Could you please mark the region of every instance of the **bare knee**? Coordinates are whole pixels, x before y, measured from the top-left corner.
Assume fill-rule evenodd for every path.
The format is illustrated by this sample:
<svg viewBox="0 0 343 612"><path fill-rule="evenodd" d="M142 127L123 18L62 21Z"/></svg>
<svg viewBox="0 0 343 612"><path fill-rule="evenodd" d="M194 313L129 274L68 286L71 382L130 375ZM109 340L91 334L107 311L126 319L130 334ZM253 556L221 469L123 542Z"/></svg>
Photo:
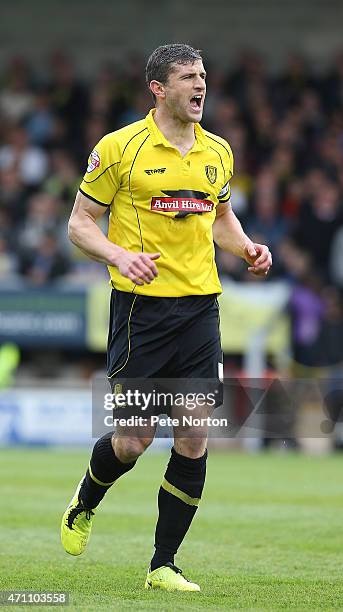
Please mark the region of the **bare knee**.
<svg viewBox="0 0 343 612"><path fill-rule="evenodd" d="M119 436L117 437L113 437L112 441L112 445L115 453L120 462L129 463L136 460L139 456L143 454L146 449L152 442L153 438L149 437L145 438L141 437L123 437Z"/></svg>
<svg viewBox="0 0 343 612"><path fill-rule="evenodd" d="M177 453L187 457L195 459L203 456L205 452L207 445L207 438L196 438L192 437L186 438L180 438L174 437L174 447Z"/></svg>

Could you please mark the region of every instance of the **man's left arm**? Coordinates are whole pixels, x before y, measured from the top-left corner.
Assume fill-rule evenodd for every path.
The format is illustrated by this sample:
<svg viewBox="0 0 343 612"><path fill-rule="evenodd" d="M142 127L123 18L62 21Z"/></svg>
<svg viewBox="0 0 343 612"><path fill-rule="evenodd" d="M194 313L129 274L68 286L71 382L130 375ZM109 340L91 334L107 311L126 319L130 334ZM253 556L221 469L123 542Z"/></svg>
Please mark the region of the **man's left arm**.
<svg viewBox="0 0 343 612"><path fill-rule="evenodd" d="M213 225L213 237L216 244L222 249L242 258L249 264L248 271L256 275L261 276L267 275L272 263L272 257L268 247L264 245L253 243L245 233L240 222L233 211L229 201L224 203L219 203L216 209L216 218Z"/></svg>

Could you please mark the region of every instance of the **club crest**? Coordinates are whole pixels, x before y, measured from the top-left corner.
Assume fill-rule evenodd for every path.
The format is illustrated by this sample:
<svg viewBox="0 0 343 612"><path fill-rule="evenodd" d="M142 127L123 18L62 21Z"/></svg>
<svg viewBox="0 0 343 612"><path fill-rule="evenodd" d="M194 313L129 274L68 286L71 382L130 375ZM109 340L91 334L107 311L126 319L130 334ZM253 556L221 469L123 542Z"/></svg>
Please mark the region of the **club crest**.
<svg viewBox="0 0 343 612"><path fill-rule="evenodd" d="M115 383L114 390L114 395L119 394L117 395L121 394L123 389L122 384L118 383L116 385Z"/></svg>
<svg viewBox="0 0 343 612"><path fill-rule="evenodd" d="M217 176L217 168L213 166L209 165L208 164L205 168L206 175L211 184L213 184L216 182Z"/></svg>

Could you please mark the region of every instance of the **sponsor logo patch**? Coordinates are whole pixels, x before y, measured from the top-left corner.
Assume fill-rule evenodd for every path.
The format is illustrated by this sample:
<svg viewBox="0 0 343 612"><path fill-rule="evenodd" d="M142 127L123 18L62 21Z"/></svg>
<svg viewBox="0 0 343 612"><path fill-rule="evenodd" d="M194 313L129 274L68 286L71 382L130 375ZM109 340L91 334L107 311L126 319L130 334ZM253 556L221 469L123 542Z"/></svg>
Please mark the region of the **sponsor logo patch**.
<svg viewBox="0 0 343 612"><path fill-rule="evenodd" d="M201 200L194 198L168 197L153 197L151 201L151 209L155 211L172 212L197 213L212 212L214 204L211 200Z"/></svg>
<svg viewBox="0 0 343 612"><path fill-rule="evenodd" d="M90 173L100 166L100 156L96 150L94 149L91 153L88 162L87 173Z"/></svg>
<svg viewBox="0 0 343 612"><path fill-rule="evenodd" d="M207 199L209 195L208 193L192 190L186 190L163 190L163 192L167 197L153 197L151 201L151 210L161 212L176 212L175 219L180 219L192 214L200 214L210 212L214 209L214 204L212 201Z"/></svg>
<svg viewBox="0 0 343 612"><path fill-rule="evenodd" d="M158 174L163 174L165 172L166 168L155 168L153 169L148 169L144 170L145 173L149 175Z"/></svg>
<svg viewBox="0 0 343 612"><path fill-rule="evenodd" d="M206 175L211 184L213 184L216 182L217 178L217 168L213 166L209 165L206 165L205 168Z"/></svg>

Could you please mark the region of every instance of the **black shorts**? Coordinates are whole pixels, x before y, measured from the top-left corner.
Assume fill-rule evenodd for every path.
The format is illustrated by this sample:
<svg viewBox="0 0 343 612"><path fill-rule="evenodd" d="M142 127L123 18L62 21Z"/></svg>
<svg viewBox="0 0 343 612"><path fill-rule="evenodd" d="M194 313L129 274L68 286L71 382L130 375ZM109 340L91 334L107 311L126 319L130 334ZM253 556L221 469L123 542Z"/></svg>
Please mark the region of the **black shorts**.
<svg viewBox="0 0 343 612"><path fill-rule="evenodd" d="M107 374L113 393L117 385L128 379L196 379L196 389L199 390L199 381L204 380L204 390L213 385L221 389L219 378L221 374L223 361L220 341L219 318L219 308L216 294L173 298L169 297L152 297L112 290L111 301L107 361ZM221 391L217 393L216 407L222 403Z"/></svg>

